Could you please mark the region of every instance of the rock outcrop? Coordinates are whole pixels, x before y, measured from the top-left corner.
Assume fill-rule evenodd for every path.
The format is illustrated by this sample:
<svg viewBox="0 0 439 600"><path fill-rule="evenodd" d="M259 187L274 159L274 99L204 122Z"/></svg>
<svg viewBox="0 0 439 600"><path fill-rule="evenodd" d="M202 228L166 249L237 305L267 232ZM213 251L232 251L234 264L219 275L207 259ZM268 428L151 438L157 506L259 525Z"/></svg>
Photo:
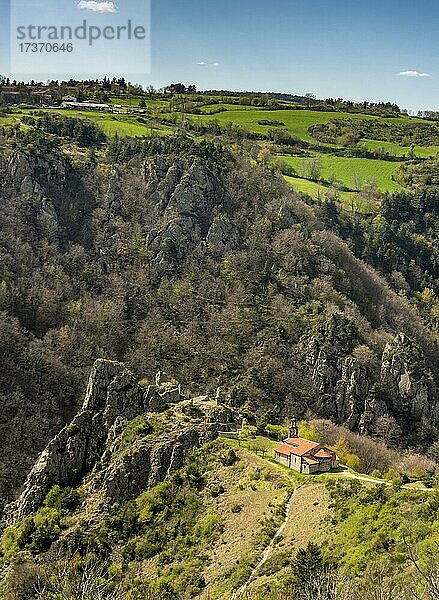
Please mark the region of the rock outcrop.
<svg viewBox="0 0 439 600"><path fill-rule="evenodd" d="M105 511L115 504L119 505L138 496L142 491L154 486L165 479L172 472L182 467L186 453L190 450L215 437L215 429L192 426L187 426L181 429L165 433L158 438L152 441L148 435L139 440L125 452L118 452L121 438L116 440L111 452L107 452L105 457L96 467L89 479L85 484L85 488L88 493L99 495L99 512Z"/></svg>
<svg viewBox="0 0 439 600"><path fill-rule="evenodd" d="M233 249L237 247L239 240L237 233L234 226L228 217L223 214L219 214L214 220L208 231L206 238L206 242L209 247L219 251L224 251Z"/></svg>
<svg viewBox="0 0 439 600"><path fill-rule="evenodd" d="M14 152L3 166L6 178L11 189L32 207L33 219L40 231L50 239L55 239L60 233L59 218L50 193L50 189L53 185L58 188L62 187L66 180L66 168L62 161L50 161L33 155Z"/></svg>
<svg viewBox="0 0 439 600"><path fill-rule="evenodd" d="M224 206L228 200L227 195L218 177L200 159L188 157L168 164L164 159L156 159L145 164L143 174L147 187L148 201L155 205L161 227L152 229L147 236L146 246L153 258L155 264L165 266L174 260L181 260L188 250L200 244L207 244L211 247L224 250L234 247L238 240L237 234L224 212Z"/></svg>
<svg viewBox="0 0 439 600"><path fill-rule="evenodd" d="M12 523L24 518L37 510L53 485L75 486L81 483L91 493L100 492L99 506L104 509L136 497L141 491L162 481L170 472L181 467L186 453L190 450L215 437L225 422L235 422L238 417L233 409L223 406L216 400L211 400L207 397L190 400L181 395L180 387L174 383L163 382L158 375L155 385L142 387L122 363L105 360L97 360L92 369L84 402L82 408L69 425L65 427L48 445L42 453L25 481L24 488L19 498L5 509L6 522ZM126 429L133 420L141 416L145 417L145 429L132 443L126 440ZM148 414L159 414L172 406L175 414L166 420L166 427L159 427L157 431L148 422Z"/></svg>
<svg viewBox="0 0 439 600"><path fill-rule="evenodd" d="M372 433L377 420L383 417L394 417L402 423L410 421L426 425L439 426L439 407L434 399L433 379L423 359L422 354L404 334L399 333L394 340L386 345L382 356L380 369L375 377L351 354L344 353L342 349L334 347L331 354L323 343L312 337L302 340L300 351L309 372L315 393L315 403L310 409L316 414L324 418L330 418L341 424L345 424L351 429L366 433Z"/></svg>
<svg viewBox="0 0 439 600"><path fill-rule="evenodd" d="M415 420L437 425L439 421L439 407L432 401L433 395L433 378L426 367L420 349L401 332L392 342L387 344L383 353L381 369L381 380L383 387L386 391L389 399L389 411L395 415L409 416Z"/></svg>
<svg viewBox="0 0 439 600"><path fill-rule="evenodd" d="M337 382L336 387L336 404L338 419L347 424L350 429L357 429L364 414L366 408L370 385L365 368L354 357L348 356L341 363L341 369L340 378Z"/></svg>

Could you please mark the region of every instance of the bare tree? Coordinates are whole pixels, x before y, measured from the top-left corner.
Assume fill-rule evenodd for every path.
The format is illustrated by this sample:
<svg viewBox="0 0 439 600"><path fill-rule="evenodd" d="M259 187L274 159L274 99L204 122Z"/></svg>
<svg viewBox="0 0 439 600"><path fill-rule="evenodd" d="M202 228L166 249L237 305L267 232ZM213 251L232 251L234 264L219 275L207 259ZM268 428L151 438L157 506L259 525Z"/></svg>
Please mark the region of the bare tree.
<svg viewBox="0 0 439 600"><path fill-rule="evenodd" d="M353 189L358 192L360 191L362 187L364 182L364 178L363 177L358 171L354 171L352 175Z"/></svg>
<svg viewBox="0 0 439 600"><path fill-rule="evenodd" d="M307 100L307 104L308 108L311 108L313 106L314 102L316 99L316 95L312 93L307 93L306 92L305 97Z"/></svg>
<svg viewBox="0 0 439 600"><path fill-rule="evenodd" d="M312 180L319 180L321 176L321 172L323 167L322 159L318 156L310 159L308 158L301 161L300 166L300 172L302 177Z"/></svg>
<svg viewBox="0 0 439 600"><path fill-rule="evenodd" d="M77 553L65 557L59 552L51 555L35 576L33 586L33 597L43 600L122 600L126 597L125 593L114 577L109 572L110 563L109 559L104 559L92 553L87 553L84 557Z"/></svg>
<svg viewBox="0 0 439 600"><path fill-rule="evenodd" d="M414 567L418 577L417 585L412 586L410 590L413 598L420 600L439 600L439 564L437 555L433 555L430 560L425 566L421 564L417 556L416 555L412 545L404 535L404 543L406 547L408 556L410 561ZM439 543L435 543L437 549L439 550Z"/></svg>

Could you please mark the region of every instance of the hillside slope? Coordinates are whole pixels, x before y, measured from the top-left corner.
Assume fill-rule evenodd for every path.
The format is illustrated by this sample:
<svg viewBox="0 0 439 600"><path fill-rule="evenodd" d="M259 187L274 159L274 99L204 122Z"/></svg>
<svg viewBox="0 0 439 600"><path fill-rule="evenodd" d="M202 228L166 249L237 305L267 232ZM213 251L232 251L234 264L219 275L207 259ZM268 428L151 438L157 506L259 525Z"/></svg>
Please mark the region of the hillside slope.
<svg viewBox="0 0 439 600"><path fill-rule="evenodd" d="M429 445L438 424L437 361L437 336L408 300L393 291L383 277L356 257L341 236L353 234L327 207L311 207L290 192L280 177L213 144L175 136L168 140L116 141L100 156L69 158L57 143L25 138L4 150L0 168L5 185L1 189L0 337L3 366L0 382L2 396L0 496L10 501L38 453L78 409L89 369L98 356L119 360L151 382L158 370L171 373L195 394L220 388L254 422L263 416L274 421L293 414L321 416L373 434L378 419L391 417L402 430L401 443Z"/></svg>
<svg viewBox="0 0 439 600"><path fill-rule="evenodd" d="M176 380L165 382L158 373L155 383L147 386L137 381L122 363L100 360L93 366L83 406L73 420L49 443L31 470L19 498L5 509L7 524L0 538L0 595L5 598L52 600L62 599L147 600L225 599L278 600L287 595L298 600L319 597L329 600L333 592L357 600L364 594L393 590L386 599L407 598L412 584L423 586L423 580L410 565L410 552L416 552L423 564L437 541L437 490L402 489L400 481L375 485L371 479L348 479L342 472L305 477L273 461L270 455L258 456L230 440L218 438L219 431L234 429L242 419L228 396L186 398ZM407 547L407 530L413 535Z"/></svg>

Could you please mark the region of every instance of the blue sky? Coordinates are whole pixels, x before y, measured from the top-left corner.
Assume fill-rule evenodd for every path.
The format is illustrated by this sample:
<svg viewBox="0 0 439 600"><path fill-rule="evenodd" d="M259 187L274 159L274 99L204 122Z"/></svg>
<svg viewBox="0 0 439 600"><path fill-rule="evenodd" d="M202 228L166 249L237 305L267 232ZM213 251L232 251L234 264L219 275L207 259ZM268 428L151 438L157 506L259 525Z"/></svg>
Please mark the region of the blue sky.
<svg viewBox="0 0 439 600"><path fill-rule="evenodd" d="M110 0L10 0L10 46L11 72L16 77L23 78L30 74L39 79L43 76L65 76L107 73L124 74L138 78L150 71L150 17L149 0L122 0L123 4L119 8ZM23 46L34 41L63 44L71 42L72 52L23 52ZM136 40L132 34L141 27L143 32ZM70 37L78 29L80 38ZM116 39L119 26L121 39ZM41 37L36 31L41 26ZM132 28L132 33L128 35L128 27ZM29 26L34 27L33 31L29 33ZM60 33L63 26L66 33Z"/></svg>
<svg viewBox="0 0 439 600"><path fill-rule="evenodd" d="M411 0L370 0L363 2L340 0L299 0L163 0L152 0L152 72L130 78L159 87L171 82L196 83L199 88L224 88L292 92L296 93L315 92L319 97L338 96L355 99L389 100L411 109L426 108L439 109L439 3L433 0L423 0L416 4ZM141 9L144 0L113 0L120 14ZM0 45L0 72L8 72L7 54L8 42L2 34ZM37 0L53 6L75 7L79 0ZM6 0L2 0L0 22L7 23ZM425 76L398 76L399 72L413 71ZM115 63L116 58L110 54L105 62L106 67ZM133 52L126 60L127 67L136 57ZM119 17L94 13L94 18ZM14 0L25 4L28 0Z"/></svg>

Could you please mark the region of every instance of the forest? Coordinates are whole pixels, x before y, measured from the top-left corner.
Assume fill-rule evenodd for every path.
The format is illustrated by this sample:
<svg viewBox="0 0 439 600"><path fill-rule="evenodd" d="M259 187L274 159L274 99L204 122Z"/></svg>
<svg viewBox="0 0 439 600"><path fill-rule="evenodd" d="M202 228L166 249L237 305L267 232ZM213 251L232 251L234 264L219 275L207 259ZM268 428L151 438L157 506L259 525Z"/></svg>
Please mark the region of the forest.
<svg viewBox="0 0 439 600"><path fill-rule="evenodd" d="M0 490L3 506L15 498L39 453L65 425L72 436L77 425L68 425L79 411L96 358L123 362L145 389L164 376L189 397L218 395L263 436L274 437L287 418L318 419L303 435L321 435L341 454L347 467L384 480L372 488L346 480L294 481L275 469L265 453L227 446L226 440L213 440L194 452L171 477L101 515L101 526L86 521L94 499L85 493L89 472L78 473L69 485L53 485L37 513L12 525L4 524L1 553L6 598L75 598L81 575L89 569L95 581L105 579L100 598L202 598L210 581L218 599L246 583L282 522L291 490L314 484L328 503L325 523L332 528L331 554L316 539L303 547L295 559L282 553L264 566L267 577L279 571L278 584L245 591L248 598L277 598L294 593L296 598L358 598L368 588L379 594L391 583L386 600L406 580L434 543L439 419L438 325L439 207L435 175L437 158L405 158L394 163L400 190L374 193L374 211L354 211L336 192L320 198L293 190L276 159L287 148L308 152L320 134L328 144L345 135L335 120L308 128L308 123L320 117L306 113L300 128L296 117L250 116L257 126L276 131L286 123L305 138L252 132L239 123L179 122L176 113L159 117L171 131L134 137L104 132L98 119L39 110L22 113L14 123L7 112L1 128L0 253L1 443ZM177 411L170 405L152 418L138 417L127 423L116 452L110 444L95 469L167 434L199 417L197 405ZM267 497L247 549L219 575L206 572L210 545L220 548L232 521L263 493ZM397 121L392 133L397 143L416 144L426 131L429 143L437 143L432 123L411 126ZM359 119L346 122L360 138L387 135L387 124ZM412 541L394 521L402 510L415 524ZM418 573L417 590L428 590L437 565L431 564L427 578ZM395 582L389 575L395 564L405 564L401 580ZM156 574L151 586L139 575L144 565ZM426 492L403 487L419 480L429 486ZM329 419L341 429L331 430L321 422ZM385 565L373 562L384 552L388 554ZM59 581L71 581L70 597ZM45 589L37 596L36 582ZM211 474L221 470L218 482Z"/></svg>

